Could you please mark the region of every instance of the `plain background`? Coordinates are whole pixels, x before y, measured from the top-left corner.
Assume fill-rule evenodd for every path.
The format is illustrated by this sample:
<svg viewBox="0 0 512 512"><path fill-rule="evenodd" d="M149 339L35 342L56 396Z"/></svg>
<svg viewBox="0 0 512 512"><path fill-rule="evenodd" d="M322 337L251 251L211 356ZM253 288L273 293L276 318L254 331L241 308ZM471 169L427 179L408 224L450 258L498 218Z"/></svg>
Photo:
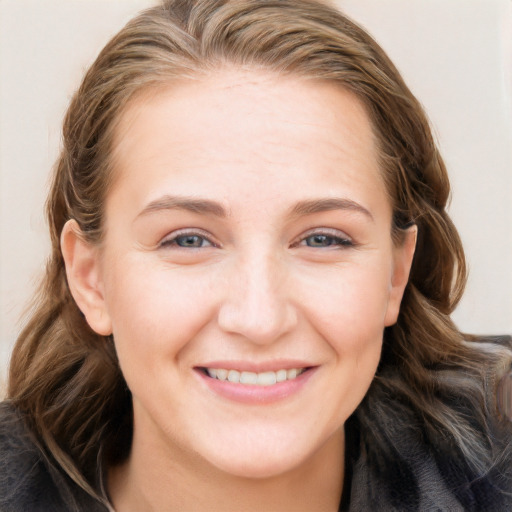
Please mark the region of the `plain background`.
<svg viewBox="0 0 512 512"><path fill-rule="evenodd" d="M461 330L483 334L512 333L512 0L338 0L337 4L373 34L397 65L412 90L424 105L430 117L452 180L453 198L450 211L463 239L470 267L470 278L465 296L454 316ZM21 315L38 282L50 246L42 210L47 190L49 173L57 156L60 142L60 124L70 96L77 87L83 73L109 38L138 10L154 4L154 0L0 0L0 386L5 377L9 353L22 324Z"/></svg>

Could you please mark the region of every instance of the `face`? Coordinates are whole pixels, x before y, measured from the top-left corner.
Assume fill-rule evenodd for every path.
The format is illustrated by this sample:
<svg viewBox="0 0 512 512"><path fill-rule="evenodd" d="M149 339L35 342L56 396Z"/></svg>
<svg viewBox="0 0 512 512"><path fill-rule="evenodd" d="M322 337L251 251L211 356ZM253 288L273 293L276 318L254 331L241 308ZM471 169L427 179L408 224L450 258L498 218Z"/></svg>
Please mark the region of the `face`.
<svg viewBox="0 0 512 512"><path fill-rule="evenodd" d="M391 237L391 208L379 170L371 125L363 107L354 96L334 85L255 72L226 71L204 80L175 85L134 101L121 120L114 154L116 179L106 201L105 241L76 275L85 276L89 290L81 294L79 282L73 292L93 329L103 334L113 333L122 371L133 395L135 438L157 453L180 453L231 474L258 477L275 475L309 462L331 438L342 435L344 423L366 394L379 362L384 327L395 322L415 243L410 235L402 246L394 246Z"/></svg>

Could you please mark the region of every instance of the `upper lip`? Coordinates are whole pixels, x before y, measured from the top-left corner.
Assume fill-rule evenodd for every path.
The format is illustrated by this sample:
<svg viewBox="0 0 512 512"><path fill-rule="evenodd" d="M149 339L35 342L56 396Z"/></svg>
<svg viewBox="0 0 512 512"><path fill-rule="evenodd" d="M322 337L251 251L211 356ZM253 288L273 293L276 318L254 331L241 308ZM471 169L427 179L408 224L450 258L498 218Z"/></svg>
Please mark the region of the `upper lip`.
<svg viewBox="0 0 512 512"><path fill-rule="evenodd" d="M300 360L291 360L280 360L261 362L234 360L212 361L196 366L196 368L203 368L220 369L244 371L259 373L270 371L276 371L284 369L295 369L310 368L316 365Z"/></svg>

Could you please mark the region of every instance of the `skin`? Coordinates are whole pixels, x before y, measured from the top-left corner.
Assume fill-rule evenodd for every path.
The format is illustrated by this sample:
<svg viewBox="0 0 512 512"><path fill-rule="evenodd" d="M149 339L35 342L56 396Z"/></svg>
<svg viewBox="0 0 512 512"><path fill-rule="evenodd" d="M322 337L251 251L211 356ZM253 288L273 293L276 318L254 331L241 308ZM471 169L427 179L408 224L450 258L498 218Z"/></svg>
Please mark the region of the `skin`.
<svg viewBox="0 0 512 512"><path fill-rule="evenodd" d="M415 228L410 229L399 247L391 239L391 208L381 175L370 121L361 103L350 93L333 84L280 77L264 72L235 69L140 96L126 111L119 125L114 153L116 178L106 200L105 240L99 248L85 243L74 220L66 225L61 239L71 291L93 330L103 335L113 333L123 374L133 394L134 438L130 457L124 466L110 469L108 490L117 511L146 510L218 510L337 510L343 485L344 423L366 394L379 362L384 327L396 322L415 247ZM281 366L287 362L312 368L303 385L286 397L260 403L243 403L213 392L198 369L214 361ZM203 202L184 205L183 198ZM197 247L181 247L185 241Z"/></svg>

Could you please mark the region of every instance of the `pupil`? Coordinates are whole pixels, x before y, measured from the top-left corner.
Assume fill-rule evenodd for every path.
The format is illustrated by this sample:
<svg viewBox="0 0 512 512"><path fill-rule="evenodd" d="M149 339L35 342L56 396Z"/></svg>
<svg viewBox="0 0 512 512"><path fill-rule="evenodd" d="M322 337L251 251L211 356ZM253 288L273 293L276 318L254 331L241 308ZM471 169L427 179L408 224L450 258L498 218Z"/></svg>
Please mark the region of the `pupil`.
<svg viewBox="0 0 512 512"><path fill-rule="evenodd" d="M316 246L326 246L331 245L332 241L332 238L328 236L324 235L314 235L312 238L312 243L309 245Z"/></svg>
<svg viewBox="0 0 512 512"><path fill-rule="evenodd" d="M195 235L191 235L189 236L185 236L181 237L177 240L178 244L178 245L188 247L200 247L201 245L201 237Z"/></svg>

